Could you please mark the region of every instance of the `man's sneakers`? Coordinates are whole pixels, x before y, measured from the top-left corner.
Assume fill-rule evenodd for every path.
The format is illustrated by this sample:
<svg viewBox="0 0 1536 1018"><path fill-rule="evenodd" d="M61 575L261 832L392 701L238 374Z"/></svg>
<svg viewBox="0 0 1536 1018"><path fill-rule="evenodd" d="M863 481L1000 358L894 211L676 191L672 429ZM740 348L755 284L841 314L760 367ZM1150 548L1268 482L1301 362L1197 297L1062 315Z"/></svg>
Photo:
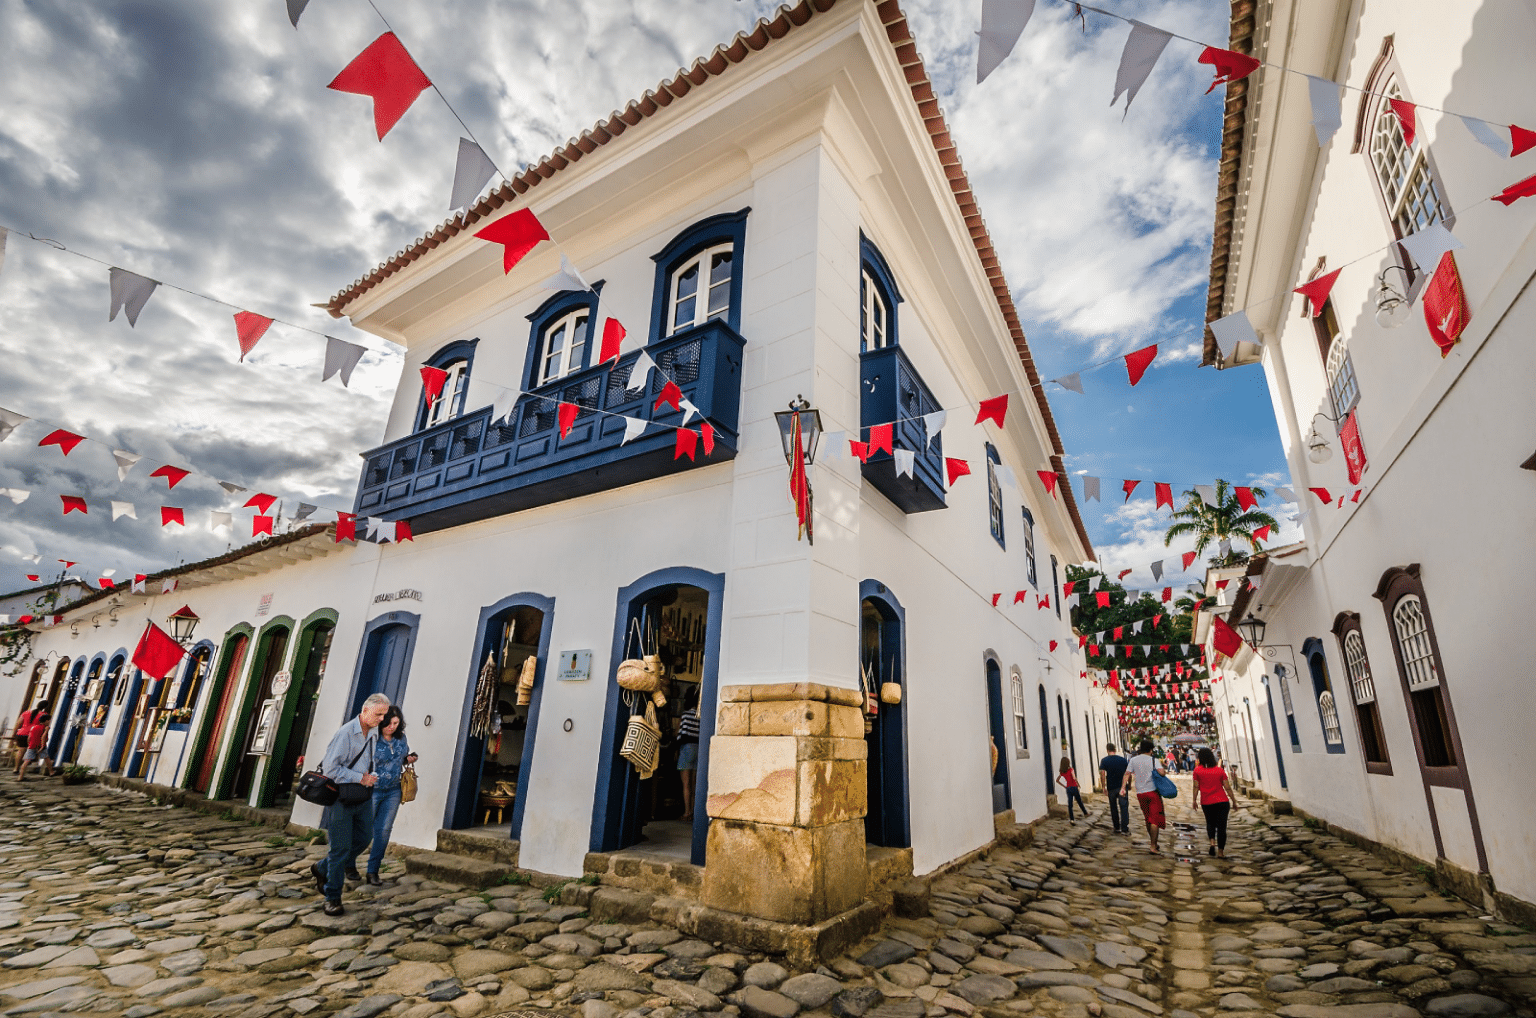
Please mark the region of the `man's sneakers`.
<svg viewBox="0 0 1536 1018"><path fill-rule="evenodd" d="M345 870L344 875L346 880L358 883L363 882L363 877L354 866Z"/></svg>
<svg viewBox="0 0 1536 1018"><path fill-rule="evenodd" d="M328 916L340 916L344 914L344 909L342 903L338 900L334 900L328 899L325 903L323 910L324 914Z"/></svg>
<svg viewBox="0 0 1536 1018"><path fill-rule="evenodd" d="M310 871L311 875L315 882L317 893L323 896L325 894L326 876L323 865L319 860L311 864Z"/></svg>

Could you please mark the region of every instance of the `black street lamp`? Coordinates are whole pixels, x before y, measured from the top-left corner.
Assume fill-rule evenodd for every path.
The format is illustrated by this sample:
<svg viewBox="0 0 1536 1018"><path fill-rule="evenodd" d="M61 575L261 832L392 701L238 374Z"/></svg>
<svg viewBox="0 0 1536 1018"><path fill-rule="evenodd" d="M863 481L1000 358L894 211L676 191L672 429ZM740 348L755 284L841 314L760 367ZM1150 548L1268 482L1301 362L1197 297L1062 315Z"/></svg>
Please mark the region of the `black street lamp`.
<svg viewBox="0 0 1536 1018"><path fill-rule="evenodd" d="M188 604L184 606L168 617L172 638L184 646L190 644L194 631L200 619L190 608Z"/></svg>
<svg viewBox="0 0 1536 1018"><path fill-rule="evenodd" d="M1267 625L1264 620L1258 618L1250 612L1247 617L1237 624L1237 628L1246 641L1255 649L1261 648Z"/></svg>
<svg viewBox="0 0 1536 1018"><path fill-rule="evenodd" d="M799 532L804 535L809 543L814 544L812 491L806 468L813 463L821 431L819 411L811 407L801 394L795 400L790 402L787 410L775 412L775 416L780 432L782 446L790 472L790 494L794 502Z"/></svg>

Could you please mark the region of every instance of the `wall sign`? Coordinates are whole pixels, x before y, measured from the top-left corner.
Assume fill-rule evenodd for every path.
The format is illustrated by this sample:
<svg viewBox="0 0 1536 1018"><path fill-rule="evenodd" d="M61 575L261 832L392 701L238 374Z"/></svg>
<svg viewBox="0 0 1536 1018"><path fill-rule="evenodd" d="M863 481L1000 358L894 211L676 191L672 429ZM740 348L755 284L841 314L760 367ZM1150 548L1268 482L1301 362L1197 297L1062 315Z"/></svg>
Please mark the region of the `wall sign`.
<svg viewBox="0 0 1536 1018"><path fill-rule="evenodd" d="M564 681L586 680L590 678L590 666L591 650L562 651L557 659L559 663L557 680Z"/></svg>
<svg viewBox="0 0 1536 1018"><path fill-rule="evenodd" d="M270 612L274 594L268 593L261 596L259 600L257 609L255 613L257 617L267 616Z"/></svg>
<svg viewBox="0 0 1536 1018"><path fill-rule="evenodd" d="M281 696L287 692L291 685L291 671L285 669L276 673L273 677L271 685L271 691L274 696Z"/></svg>
<svg viewBox="0 0 1536 1018"><path fill-rule="evenodd" d="M407 588L394 592L380 593L373 598L373 604L385 603L396 600L407 600L423 601L423 594L417 590Z"/></svg>

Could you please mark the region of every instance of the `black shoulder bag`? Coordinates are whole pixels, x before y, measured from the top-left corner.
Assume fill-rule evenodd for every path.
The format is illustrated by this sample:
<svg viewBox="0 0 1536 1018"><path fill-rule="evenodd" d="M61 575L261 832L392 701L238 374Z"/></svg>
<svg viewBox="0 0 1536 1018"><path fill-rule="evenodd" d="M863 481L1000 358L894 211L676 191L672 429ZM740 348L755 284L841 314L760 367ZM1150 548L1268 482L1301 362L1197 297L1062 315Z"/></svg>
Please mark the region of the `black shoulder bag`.
<svg viewBox="0 0 1536 1018"><path fill-rule="evenodd" d="M330 806L340 800L343 805L358 805L371 796L371 788L357 783L347 783L339 786L336 782L324 774L320 767L302 774L295 793L303 800L323 806ZM354 757L347 767L353 769L365 750L371 749L371 739ZM357 795L358 791L366 794Z"/></svg>

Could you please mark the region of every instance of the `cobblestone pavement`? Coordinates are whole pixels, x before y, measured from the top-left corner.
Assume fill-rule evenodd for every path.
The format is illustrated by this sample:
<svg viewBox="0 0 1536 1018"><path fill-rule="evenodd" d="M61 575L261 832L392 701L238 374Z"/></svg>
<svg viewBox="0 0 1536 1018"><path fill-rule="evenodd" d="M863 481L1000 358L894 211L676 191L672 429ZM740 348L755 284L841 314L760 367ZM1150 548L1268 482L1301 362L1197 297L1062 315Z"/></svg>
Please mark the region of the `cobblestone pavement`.
<svg viewBox="0 0 1536 1018"><path fill-rule="evenodd" d="M323 849L274 835L272 829L155 804L131 793L37 781L21 785L0 777L0 1011L6 1015L78 1012L139 1016L471 1016L530 1006L582 1012L583 1018L694 1018L694 1011L762 1018L904 1018L1058 1016L1062 1018L1210 1018L1239 1011L1299 1018L1472 1018L1530 1014L1536 983L1536 937L1439 896L1418 879L1289 818L1238 812L1226 861L1209 858L1184 794L1170 805L1174 851L1148 855L1144 836L1114 837L1097 800L1091 823L1048 820L1027 849L1001 849L934 882L929 917L889 920L879 934L820 971L792 975L773 960L657 927L591 923L578 908L545 902L539 889L512 885L481 892L431 883L386 864L384 887L348 889L348 916L325 917L305 871Z"/></svg>

